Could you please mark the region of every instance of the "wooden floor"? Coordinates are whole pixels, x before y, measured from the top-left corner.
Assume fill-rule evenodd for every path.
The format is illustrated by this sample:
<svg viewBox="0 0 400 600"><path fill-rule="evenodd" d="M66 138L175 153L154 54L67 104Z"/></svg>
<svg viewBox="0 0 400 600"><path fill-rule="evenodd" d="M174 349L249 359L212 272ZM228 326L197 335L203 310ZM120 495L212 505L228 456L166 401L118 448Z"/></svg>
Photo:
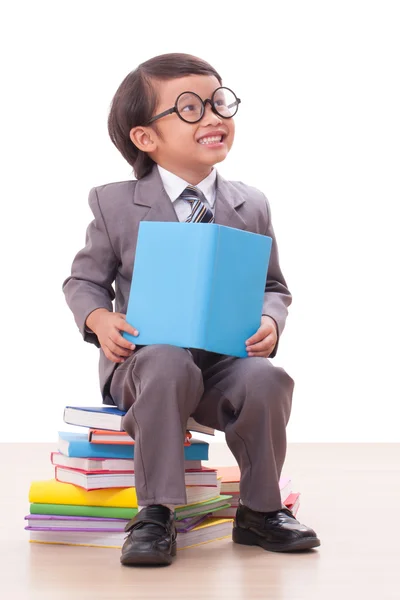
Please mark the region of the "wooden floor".
<svg viewBox="0 0 400 600"><path fill-rule="evenodd" d="M322 543L318 549L301 553L271 553L258 548L234 545L229 539L178 552L178 558L172 566L165 568L127 568L119 565L119 550L30 544L22 517L29 513L28 492L30 480L52 477L49 455L52 446L48 444L1 444L0 540L0 599L89 600L148 599L171 600L204 598L208 599L329 600L379 600L400 599L400 444L289 444L283 475L291 475L295 490L302 493L298 519L316 530ZM211 464L233 464L229 451L221 444L210 445Z"/></svg>

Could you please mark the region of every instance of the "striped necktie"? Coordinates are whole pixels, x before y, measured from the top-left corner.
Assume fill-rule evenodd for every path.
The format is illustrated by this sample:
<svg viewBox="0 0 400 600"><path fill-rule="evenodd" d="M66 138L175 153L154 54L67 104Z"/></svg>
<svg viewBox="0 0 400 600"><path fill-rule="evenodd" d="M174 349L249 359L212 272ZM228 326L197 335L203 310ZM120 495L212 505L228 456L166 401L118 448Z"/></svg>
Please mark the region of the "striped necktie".
<svg viewBox="0 0 400 600"><path fill-rule="evenodd" d="M190 216L186 220L186 222L201 223L209 223L214 222L214 216L212 212L204 203L201 198L205 199L203 193L197 188L193 186L187 186L180 196L180 198L189 202L192 208Z"/></svg>

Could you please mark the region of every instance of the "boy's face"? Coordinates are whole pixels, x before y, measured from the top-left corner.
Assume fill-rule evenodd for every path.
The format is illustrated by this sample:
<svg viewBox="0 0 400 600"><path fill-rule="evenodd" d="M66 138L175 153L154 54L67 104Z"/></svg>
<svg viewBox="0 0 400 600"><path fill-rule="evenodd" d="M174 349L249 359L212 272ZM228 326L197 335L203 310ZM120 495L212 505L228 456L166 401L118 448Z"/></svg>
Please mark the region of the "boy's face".
<svg viewBox="0 0 400 600"><path fill-rule="evenodd" d="M183 121L175 112L159 119L149 126L144 128L134 128L138 130L142 129L145 135L137 131L143 144L142 148L148 151L153 160L158 164L192 183L197 178L196 184L211 172L213 166L225 159L233 143L235 130L235 126L233 118L226 119L214 113L211 109L210 103L207 103L202 119L196 123L190 123ZM182 78L159 82L155 82L159 100L154 114L157 115L173 107L179 95L188 91L196 93L202 100L211 99L213 92L221 86L215 76L189 75Z"/></svg>

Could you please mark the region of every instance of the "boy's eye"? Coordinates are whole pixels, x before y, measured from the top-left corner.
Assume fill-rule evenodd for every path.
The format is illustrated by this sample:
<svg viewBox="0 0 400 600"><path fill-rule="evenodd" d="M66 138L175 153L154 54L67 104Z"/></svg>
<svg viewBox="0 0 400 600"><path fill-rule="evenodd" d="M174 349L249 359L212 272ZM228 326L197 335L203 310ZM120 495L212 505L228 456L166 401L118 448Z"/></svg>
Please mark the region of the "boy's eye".
<svg viewBox="0 0 400 600"><path fill-rule="evenodd" d="M187 93L182 95L179 99L177 106L178 113L182 115L184 119L192 121L197 121L200 117L202 113L202 104L200 100L196 95L191 93Z"/></svg>
<svg viewBox="0 0 400 600"><path fill-rule="evenodd" d="M197 107L193 104L188 104L181 107L180 111L181 110L183 112L188 112L192 111L197 110Z"/></svg>

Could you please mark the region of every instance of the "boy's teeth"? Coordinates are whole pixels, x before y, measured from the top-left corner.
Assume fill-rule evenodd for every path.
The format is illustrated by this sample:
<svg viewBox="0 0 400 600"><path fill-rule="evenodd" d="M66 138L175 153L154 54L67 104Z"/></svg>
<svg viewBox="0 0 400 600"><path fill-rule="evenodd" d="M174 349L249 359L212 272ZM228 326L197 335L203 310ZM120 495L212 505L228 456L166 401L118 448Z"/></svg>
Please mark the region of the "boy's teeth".
<svg viewBox="0 0 400 600"><path fill-rule="evenodd" d="M204 144L220 142L222 140L222 136L213 136L209 137L201 138L199 141L200 144Z"/></svg>

